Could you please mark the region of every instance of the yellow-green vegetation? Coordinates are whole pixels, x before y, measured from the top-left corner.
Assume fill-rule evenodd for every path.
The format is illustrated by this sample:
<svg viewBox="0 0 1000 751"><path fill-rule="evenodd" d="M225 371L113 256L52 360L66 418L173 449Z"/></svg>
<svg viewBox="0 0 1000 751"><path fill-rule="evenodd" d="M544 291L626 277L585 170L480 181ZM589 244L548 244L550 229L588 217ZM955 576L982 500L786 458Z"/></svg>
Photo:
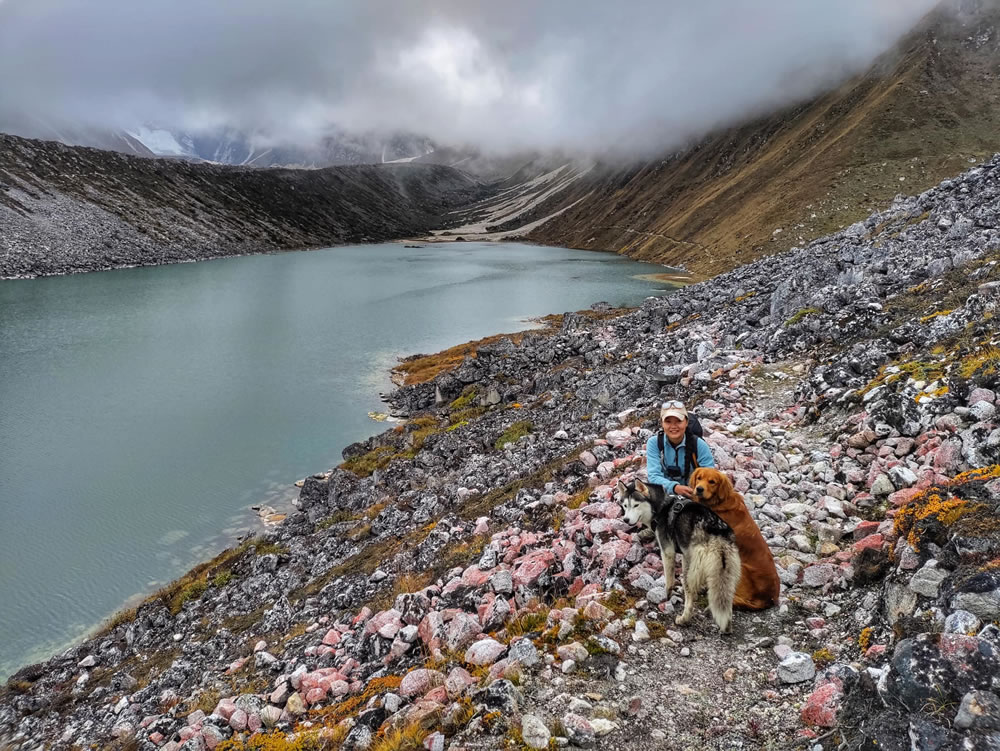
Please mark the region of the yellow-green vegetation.
<svg viewBox="0 0 1000 751"><path fill-rule="evenodd" d="M612 610L617 618L622 618L626 611L634 607L637 598L629 596L623 590L614 590L600 603L604 606Z"/></svg>
<svg viewBox="0 0 1000 751"><path fill-rule="evenodd" d="M347 510L340 510L321 520L316 525L316 529L326 529L336 524L350 521L354 521L358 519L358 515L354 512Z"/></svg>
<svg viewBox="0 0 1000 751"><path fill-rule="evenodd" d="M442 430L435 417L427 415L416 418L394 431L397 435L404 435L405 447L390 445L378 446L364 454L347 459L339 467L362 477L370 476L375 470L385 468L394 459L413 459L421 449L427 437Z"/></svg>
<svg viewBox="0 0 1000 751"><path fill-rule="evenodd" d="M431 733L430 729L418 724L413 724L403 728L396 728L388 730L383 737L376 739L371 751L424 751L423 741Z"/></svg>
<svg viewBox="0 0 1000 751"><path fill-rule="evenodd" d="M134 622L138 613L138 608L134 607L124 609L115 613L109 618L107 622L100 630L100 634L108 633L118 626L121 625Z"/></svg>
<svg viewBox="0 0 1000 751"><path fill-rule="evenodd" d="M955 311L948 309L950 310L940 310L930 314L922 317L919 319L921 324L926 324L938 317L945 316L950 314Z"/></svg>
<svg viewBox="0 0 1000 751"><path fill-rule="evenodd" d="M473 406L451 412L449 419L450 423L454 425L461 423L466 423L479 418L488 411L488 408L483 406Z"/></svg>
<svg viewBox="0 0 1000 751"><path fill-rule="evenodd" d="M591 446L591 443L581 443L572 448L567 452L554 458L526 476L508 483L500 488L496 488L480 496L468 500L458 512L462 519L470 520L489 513L497 506L514 497L520 488L535 487L542 487L547 482L551 480L556 469L576 459L581 451Z"/></svg>
<svg viewBox="0 0 1000 751"><path fill-rule="evenodd" d="M466 420L461 420L450 425L446 430L449 432L459 429L468 425L470 423Z"/></svg>
<svg viewBox="0 0 1000 751"><path fill-rule="evenodd" d="M449 409L453 411L463 409L472 406L478 395L477 389L475 385L468 385L463 391L461 395L449 404Z"/></svg>
<svg viewBox="0 0 1000 751"><path fill-rule="evenodd" d="M862 396L880 386L904 382L912 379L918 381L933 381L942 378L945 372L946 362L942 360L934 361L919 361L913 360L893 363L881 366L875 378L859 391Z"/></svg>
<svg viewBox="0 0 1000 751"><path fill-rule="evenodd" d="M290 553L289 547L275 543L267 543L261 542L255 545L255 553L260 556L273 554L274 555L286 555Z"/></svg>
<svg viewBox="0 0 1000 751"><path fill-rule="evenodd" d="M187 602L199 599L204 592L209 588L206 580L202 578L198 578L179 590L170 600L169 607L171 614L175 615L180 612L183 607Z"/></svg>
<svg viewBox="0 0 1000 751"><path fill-rule="evenodd" d="M197 698L195 709L201 710L206 714L211 714L217 705L221 697L220 692L215 689L207 689L200 692Z"/></svg>
<svg viewBox="0 0 1000 751"><path fill-rule="evenodd" d="M401 381L403 385L414 385L428 382L440 374L454 369L461 365L467 356L475 358L480 347L496 343L507 337L516 345L521 344L526 332L511 334L499 334L458 345L434 354L413 356L405 359L393 368L394 379L397 383ZM548 330L536 330L530 333L537 335Z"/></svg>
<svg viewBox="0 0 1000 751"><path fill-rule="evenodd" d="M532 432L533 424L527 420L522 420L514 423L497 439L494 445L497 450L503 449L507 444L515 442L524 436Z"/></svg>
<svg viewBox="0 0 1000 751"><path fill-rule="evenodd" d="M225 586L232 579L232 573L229 569L218 572L213 578L212 581L213 586L219 588Z"/></svg>
<svg viewBox="0 0 1000 751"><path fill-rule="evenodd" d="M434 580L432 573L428 571L418 573L410 572L406 572L397 577L393 591L395 595L417 592L432 584Z"/></svg>
<svg viewBox="0 0 1000 751"><path fill-rule="evenodd" d="M236 740L225 740L215 747L217 751L331 751L340 747L347 734L347 729L318 729L310 728L291 734L275 731L267 733L257 732L244 741Z"/></svg>
<svg viewBox="0 0 1000 751"><path fill-rule="evenodd" d="M548 610L542 610L531 612L526 612L522 611L506 625L506 629L508 640L516 636L522 636L529 633L543 630L547 622Z"/></svg>
<svg viewBox="0 0 1000 751"><path fill-rule="evenodd" d="M362 477L370 476L375 470L384 468L396 455L395 448L390 445L383 445L374 448L364 454L352 457L343 462L339 467Z"/></svg>
<svg viewBox="0 0 1000 751"><path fill-rule="evenodd" d="M388 501L381 501L368 507L363 514L363 517L369 520L373 520L381 514L384 509L388 507Z"/></svg>
<svg viewBox="0 0 1000 751"><path fill-rule="evenodd" d="M836 656L827 648L826 647L816 650L812 654L812 658L817 667L823 668L835 662Z"/></svg>
<svg viewBox="0 0 1000 751"><path fill-rule="evenodd" d="M823 312L820 308L814 307L809 307L807 308L803 308L799 310L788 319L784 324L785 327L789 327L798 323L806 317L820 314Z"/></svg>
<svg viewBox="0 0 1000 751"><path fill-rule="evenodd" d="M242 633L255 626L263 615L264 611L270 607L273 603L269 603L248 613L230 616L224 619L221 625L228 630L234 633Z"/></svg>
<svg viewBox="0 0 1000 751"><path fill-rule="evenodd" d="M459 699L457 703L460 705L460 710L457 714L452 714L449 722L443 726L443 732L447 735L453 735L465 727L475 716L477 711L470 698L467 696Z"/></svg>
<svg viewBox="0 0 1000 751"><path fill-rule="evenodd" d="M609 654L612 653L592 637L590 637L584 642L584 646L587 650L588 654L593 655Z"/></svg>
<svg viewBox="0 0 1000 751"><path fill-rule="evenodd" d="M365 707L371 699L382 694L397 691L402 681L402 676L396 675L389 675L370 680L363 691L342 701L316 711L312 715L322 723L328 725L334 725L349 717L353 717L356 713Z"/></svg>
<svg viewBox="0 0 1000 751"><path fill-rule="evenodd" d="M959 373L963 378L988 377L996 376L1000 367L1000 349L992 345L988 345L978 351L963 357L959 363Z"/></svg>
<svg viewBox="0 0 1000 751"><path fill-rule="evenodd" d="M589 502L590 497L593 493L593 489L588 487L574 494L569 500L566 505L568 509L578 509Z"/></svg>
<svg viewBox="0 0 1000 751"><path fill-rule="evenodd" d="M466 540L451 543L441 550L429 573L435 578L442 576L450 569L460 565L465 566L469 564L480 556L489 540L489 535L479 535Z"/></svg>
<svg viewBox="0 0 1000 751"><path fill-rule="evenodd" d="M167 585L151 595L138 606L120 611L112 616L97 635L103 635L120 625L134 621L140 608L146 604L160 599L175 615L185 603L201 596L207 588L209 579L213 581L222 571L230 571L232 565L242 557L251 547L259 542L259 538L249 538L234 548L227 549L209 561L198 565L182 577Z"/></svg>

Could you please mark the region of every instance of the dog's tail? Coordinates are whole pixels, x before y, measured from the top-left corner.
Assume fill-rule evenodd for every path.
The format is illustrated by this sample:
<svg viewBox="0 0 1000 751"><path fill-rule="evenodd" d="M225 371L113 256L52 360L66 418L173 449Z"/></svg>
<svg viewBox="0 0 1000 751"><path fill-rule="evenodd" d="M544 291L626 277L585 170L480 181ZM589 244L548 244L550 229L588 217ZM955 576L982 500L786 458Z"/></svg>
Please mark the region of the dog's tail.
<svg viewBox="0 0 1000 751"><path fill-rule="evenodd" d="M735 544L719 540L717 546L717 555L713 557L713 567L708 573L708 592L709 608L722 633L728 633L731 625L734 596L741 577L741 563L738 550Z"/></svg>

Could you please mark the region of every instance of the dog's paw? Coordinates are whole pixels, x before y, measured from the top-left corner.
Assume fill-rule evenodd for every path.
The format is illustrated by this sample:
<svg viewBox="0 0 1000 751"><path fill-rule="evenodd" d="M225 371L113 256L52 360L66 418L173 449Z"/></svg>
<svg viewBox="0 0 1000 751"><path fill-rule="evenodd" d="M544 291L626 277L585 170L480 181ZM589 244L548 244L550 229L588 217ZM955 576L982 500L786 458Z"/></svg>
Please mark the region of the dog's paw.
<svg viewBox="0 0 1000 751"><path fill-rule="evenodd" d="M688 616L683 615L678 615L675 619L675 625L681 626L685 625L691 621L692 615L686 615Z"/></svg>

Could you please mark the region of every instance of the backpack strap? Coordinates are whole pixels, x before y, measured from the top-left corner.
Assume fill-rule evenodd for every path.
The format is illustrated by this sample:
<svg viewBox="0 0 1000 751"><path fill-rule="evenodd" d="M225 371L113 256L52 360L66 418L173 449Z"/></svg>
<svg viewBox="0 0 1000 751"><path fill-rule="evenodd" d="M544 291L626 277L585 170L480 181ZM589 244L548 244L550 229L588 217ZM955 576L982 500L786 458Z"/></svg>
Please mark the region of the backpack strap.
<svg viewBox="0 0 1000 751"><path fill-rule="evenodd" d="M685 483L694 470L698 468L697 455L697 443L698 437L690 430L686 432L685 443L686 454L685 459Z"/></svg>

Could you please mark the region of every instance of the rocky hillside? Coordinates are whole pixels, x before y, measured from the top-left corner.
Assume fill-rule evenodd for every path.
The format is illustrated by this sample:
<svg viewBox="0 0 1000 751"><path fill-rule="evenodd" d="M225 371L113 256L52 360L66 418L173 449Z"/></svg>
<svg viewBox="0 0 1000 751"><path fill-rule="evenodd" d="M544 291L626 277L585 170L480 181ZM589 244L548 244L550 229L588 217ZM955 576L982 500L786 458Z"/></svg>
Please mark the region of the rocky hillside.
<svg viewBox="0 0 1000 751"><path fill-rule="evenodd" d="M156 749L510 749L562 746L605 748L996 749L1000 743L1000 445L1000 336L994 323L1000 298L1000 162L998 158L796 251L766 258L617 316L606 310L564 315L555 329L492 342L432 381L399 388L392 402L410 421L345 451L343 465L303 480L297 509L282 526L220 555L134 609L117 614L93 639L12 676L0 696L0 746ZM667 591L650 535L624 525L611 493L616 480L642 473L644 447L660 400L684 398L701 417L718 465L730 474L774 552L784 586L779 608L736 616L733 636L721 637L705 614L683 629L672 622L681 594Z"/></svg>
<svg viewBox="0 0 1000 751"><path fill-rule="evenodd" d="M322 170L249 169L154 159L0 135L0 277L40 275L185 261L222 256L375 241L414 235L446 223L443 215L481 195L480 185L460 172L444 166L402 164L326 168Z"/></svg>
<svg viewBox="0 0 1000 751"><path fill-rule="evenodd" d="M706 276L728 270L761 256L774 253L842 228L888 205L895 195L919 192L1000 150L996 73L1000 60L999 10L992 0L960 0L935 13L866 73L817 99L710 136L689 150L626 166L599 163L578 179L553 181L540 201L506 221L494 221L492 231L524 234L533 241L564 246L615 251L640 259L687 267ZM579 170L579 165L567 165L566 174Z"/></svg>

